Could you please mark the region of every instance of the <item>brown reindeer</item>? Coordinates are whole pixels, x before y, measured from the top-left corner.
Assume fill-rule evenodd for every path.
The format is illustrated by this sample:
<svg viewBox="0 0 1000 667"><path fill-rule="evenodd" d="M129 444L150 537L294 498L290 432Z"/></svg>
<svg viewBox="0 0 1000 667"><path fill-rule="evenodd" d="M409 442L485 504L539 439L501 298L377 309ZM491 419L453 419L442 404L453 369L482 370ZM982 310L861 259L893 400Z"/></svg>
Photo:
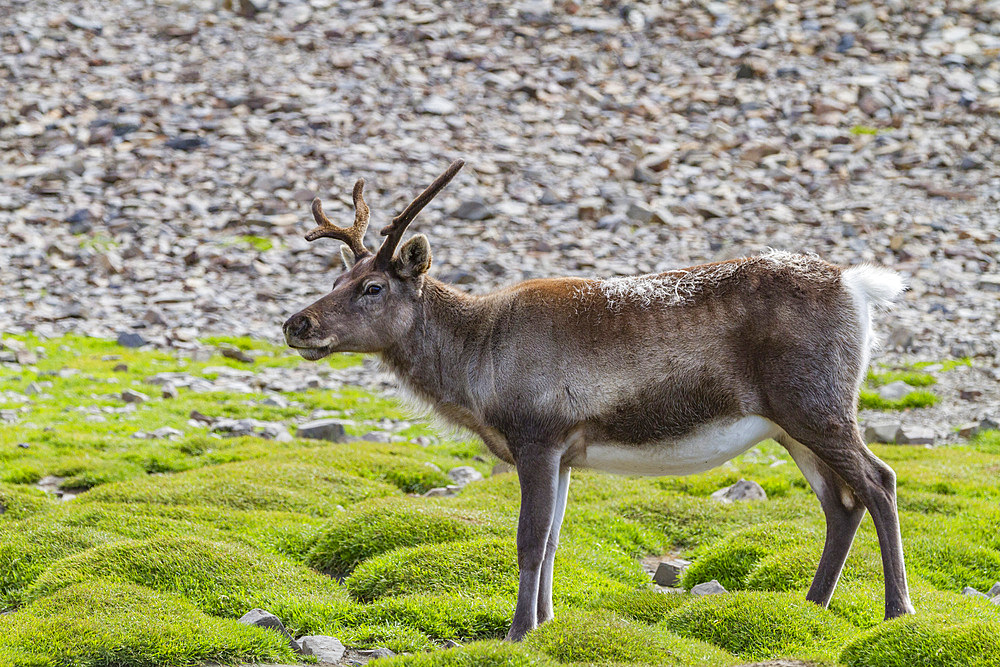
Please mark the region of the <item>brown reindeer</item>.
<svg viewBox="0 0 1000 667"><path fill-rule="evenodd" d="M308 360L346 351L378 354L408 388L448 420L479 435L495 456L516 466L522 492L517 539L519 575L518 599L508 639L517 640L552 616L552 572L572 466L639 475L685 475L715 467L770 437L785 446L818 496L827 521L826 543L807 599L828 605L866 507L877 529L885 576L885 617L890 618L914 611L908 594L897 511L894 472L867 448L857 429L856 399L872 346L871 307L887 305L904 289L898 274L868 265L844 269L808 255L777 252L650 275L599 280L572 278L530 280L483 296L469 296L427 275L432 257L427 237L416 234L396 250L406 226L464 165L459 159L383 230L385 241L374 254L362 243L369 216L360 179L354 189L355 225L345 229L330 224L316 199L312 212L320 225L305 238L329 237L345 242L352 253L343 253L348 270L335 280L332 291L285 322L286 342Z"/></svg>

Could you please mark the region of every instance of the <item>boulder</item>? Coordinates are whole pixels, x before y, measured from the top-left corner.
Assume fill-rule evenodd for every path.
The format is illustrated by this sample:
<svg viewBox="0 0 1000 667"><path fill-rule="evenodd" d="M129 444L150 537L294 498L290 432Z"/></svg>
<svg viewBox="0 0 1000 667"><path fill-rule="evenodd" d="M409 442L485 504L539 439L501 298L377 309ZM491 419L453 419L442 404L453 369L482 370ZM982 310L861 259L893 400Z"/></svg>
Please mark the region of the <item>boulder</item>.
<svg viewBox="0 0 1000 667"><path fill-rule="evenodd" d="M902 427L901 423L897 422L883 422L867 425L864 432L865 441L867 444L878 443L885 443L892 444L896 442Z"/></svg>
<svg viewBox="0 0 1000 667"><path fill-rule="evenodd" d="M767 500L767 495L763 488L757 483L749 480L741 479L736 483L728 487L722 488L711 494L711 499L727 503L739 501L762 500Z"/></svg>
<svg viewBox="0 0 1000 667"><path fill-rule="evenodd" d="M120 396L122 400L127 403L142 403L149 400L149 396L141 392L130 389L125 389Z"/></svg>
<svg viewBox="0 0 1000 667"><path fill-rule="evenodd" d="M339 420L333 419L321 419L303 424L298 427L296 435L300 438L323 440L339 443L348 441L347 435L344 426Z"/></svg>
<svg viewBox="0 0 1000 667"><path fill-rule="evenodd" d="M702 596L726 593L726 589L716 580L709 581L698 584L691 588L690 593L694 595Z"/></svg>
<svg viewBox="0 0 1000 667"><path fill-rule="evenodd" d="M483 480L482 474L477 470L470 466L460 466L451 469L447 473L448 478L452 480L459 488L463 487L472 482Z"/></svg>
<svg viewBox="0 0 1000 667"><path fill-rule="evenodd" d="M271 629L284 636L293 650L297 652L301 652L301 647L299 643L295 641L278 617L265 610L259 608L255 608L243 615L238 621L244 624Z"/></svg>
<svg viewBox="0 0 1000 667"><path fill-rule="evenodd" d="M896 444L924 445L932 445L936 442L937 435L933 429L927 427L917 426L903 426L897 434Z"/></svg>
<svg viewBox="0 0 1000 667"><path fill-rule="evenodd" d="M120 332L117 338L118 345L129 348L138 348L147 344L147 341L139 334L131 332Z"/></svg>
<svg viewBox="0 0 1000 667"><path fill-rule="evenodd" d="M346 649L342 642L336 638L322 635L311 635L300 638L298 642L301 648L300 652L304 655L310 655L315 656L319 664L337 664L343 657Z"/></svg>
<svg viewBox="0 0 1000 667"><path fill-rule="evenodd" d="M691 562L681 559L667 559L659 563L653 577L653 581L658 585L666 587L678 587L685 571Z"/></svg>
<svg viewBox="0 0 1000 667"><path fill-rule="evenodd" d="M914 387L901 380L897 380L883 386L878 389L878 393L881 398L888 401L899 401L907 395L914 391Z"/></svg>

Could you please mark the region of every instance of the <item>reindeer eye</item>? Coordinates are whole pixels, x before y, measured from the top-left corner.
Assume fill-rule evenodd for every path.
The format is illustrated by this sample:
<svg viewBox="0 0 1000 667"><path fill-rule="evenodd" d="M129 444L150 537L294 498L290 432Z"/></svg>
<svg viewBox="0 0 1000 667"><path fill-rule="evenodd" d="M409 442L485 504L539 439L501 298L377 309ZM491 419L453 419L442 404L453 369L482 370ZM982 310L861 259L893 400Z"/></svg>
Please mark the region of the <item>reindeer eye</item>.
<svg viewBox="0 0 1000 667"><path fill-rule="evenodd" d="M383 289L381 285L375 284L369 284L364 290L364 295L372 295L372 296L380 294Z"/></svg>

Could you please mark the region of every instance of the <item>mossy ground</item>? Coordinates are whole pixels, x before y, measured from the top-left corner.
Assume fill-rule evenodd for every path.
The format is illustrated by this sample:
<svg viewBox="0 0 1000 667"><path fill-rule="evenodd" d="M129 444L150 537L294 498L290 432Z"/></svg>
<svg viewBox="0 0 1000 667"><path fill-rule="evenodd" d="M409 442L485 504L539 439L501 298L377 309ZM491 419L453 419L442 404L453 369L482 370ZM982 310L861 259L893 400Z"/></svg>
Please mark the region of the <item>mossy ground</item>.
<svg viewBox="0 0 1000 667"><path fill-rule="evenodd" d="M443 438L420 420L402 433L407 437L430 436L432 444L277 442L248 437L222 440L188 419L189 413L290 422L324 409L358 421L405 418L409 413L393 401L353 388L288 392L288 408L262 405L263 395L180 390L179 398L162 399L146 379L163 370L203 375L211 365L254 371L304 364L279 348L250 340L220 338L205 342L253 351L252 365L222 357L199 361L78 337L25 341L44 352L35 367L0 366L0 409L7 420L0 432L0 612L0 666L186 665L294 660L278 635L234 622L242 613L258 605L278 614L295 634L332 634L359 648L382 646L411 654L386 661L385 665L521 665L600 664L728 665L781 656L845 665L1000 665L1000 607L959 594L966 584L985 591L1000 576L1000 432L984 433L967 446L932 449L896 446L873 447L898 472L900 515L916 617L883 623L880 553L870 521L865 520L829 611L803 600L822 548L823 520L818 503L785 451L767 442L716 470L684 478L627 478L575 470L556 572L556 619L516 647L498 642L510 623L516 588L515 524L519 497L516 475L499 475L471 485L453 498L429 499L412 495L447 482L441 470L468 464L488 473L492 463L474 442ZM705 599L654 592L639 564L640 557L671 552L693 560L684 585L719 578L733 593ZM931 402L934 374L916 367L871 374L869 388L902 378L918 392L909 404L871 406L894 410ZM707 496L742 477L759 481L769 493L768 502L721 505ZM34 487L44 475L63 476L62 486L81 495L63 503ZM173 440L137 440L132 434L168 426L184 434ZM119 399L123 388L142 390L152 399L132 410ZM322 363L357 364L359 358L346 355ZM445 639L463 642L462 648L441 651Z"/></svg>

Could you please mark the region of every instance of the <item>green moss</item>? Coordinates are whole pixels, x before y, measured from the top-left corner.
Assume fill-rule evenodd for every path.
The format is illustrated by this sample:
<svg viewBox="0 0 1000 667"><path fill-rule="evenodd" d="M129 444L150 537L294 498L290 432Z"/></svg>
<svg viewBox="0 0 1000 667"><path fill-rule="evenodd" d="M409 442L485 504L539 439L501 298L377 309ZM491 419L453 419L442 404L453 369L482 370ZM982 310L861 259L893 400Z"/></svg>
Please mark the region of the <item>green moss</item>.
<svg viewBox="0 0 1000 667"><path fill-rule="evenodd" d="M372 648L385 647L396 653L407 653L431 651L437 647L426 634L409 626L398 623L388 623L375 625L355 624L337 630L337 637L346 645L358 648Z"/></svg>
<svg viewBox="0 0 1000 667"><path fill-rule="evenodd" d="M23 667L34 665L74 665L84 667L123 665L138 667L157 667L163 665L192 665L214 662L225 664L236 662L289 660L294 658L284 638L273 632L209 616L179 597L160 594L141 586L97 579L68 587L13 614L0 617L0 666Z"/></svg>
<svg viewBox="0 0 1000 667"><path fill-rule="evenodd" d="M675 665L684 667L702 665L729 665L736 662L735 657L708 643L681 637L661 627L654 627L630 622L607 612L590 613L570 612L561 615L530 633L526 640L526 644L562 662L577 662L598 664L623 663L650 665Z"/></svg>
<svg viewBox="0 0 1000 667"><path fill-rule="evenodd" d="M878 387L897 381L902 381L911 386L916 387L927 387L936 383L937 379L929 373L923 372L916 370L894 370L878 372L871 370L867 375L867 380L870 385Z"/></svg>
<svg viewBox="0 0 1000 667"><path fill-rule="evenodd" d="M33 488L29 489L0 484L0 528L2 528L3 522L21 519L28 516L46 511L56 506L57 502L44 492Z"/></svg>
<svg viewBox="0 0 1000 667"><path fill-rule="evenodd" d="M989 430L978 433L972 440L971 445L980 451L990 454L1000 454L1000 431L996 430Z"/></svg>
<svg viewBox="0 0 1000 667"><path fill-rule="evenodd" d="M0 523L0 610L14 606L21 591L34 582L47 567L62 558L114 539L112 535L105 532L56 524L52 525L44 521L23 520L9 523Z"/></svg>
<svg viewBox="0 0 1000 667"><path fill-rule="evenodd" d="M437 462L446 465L455 463L429 456L425 458L413 452L412 446L381 443L363 443L365 444L334 445L317 449L296 452L291 458L306 461L312 464L329 466L368 479L381 481L391 484L408 493L423 493L432 488L444 486L453 483L444 473L427 464Z"/></svg>
<svg viewBox="0 0 1000 667"><path fill-rule="evenodd" d="M931 392L924 390L916 390L909 393L897 400L888 400L883 398L875 391L861 389L858 405L859 409L886 410L902 410L914 408L930 407L937 404L939 397Z"/></svg>
<svg viewBox="0 0 1000 667"><path fill-rule="evenodd" d="M510 626L514 604L514 596L484 597L482 591L474 590L466 593L415 594L386 598L358 607L355 612L355 622L370 625L402 625L416 629L436 641L450 640L469 641L503 637Z"/></svg>
<svg viewBox="0 0 1000 667"><path fill-rule="evenodd" d="M491 532L497 532L498 519L482 511L457 509L444 505L434 505L427 502L416 503L410 499L386 498L364 502L338 517L321 531L307 556L307 563L315 569L339 575L346 575L364 560L401 547L465 540Z"/></svg>
<svg viewBox="0 0 1000 667"><path fill-rule="evenodd" d="M604 609L612 611L623 617L644 623L653 624L663 620L668 613L691 601L691 596L678 594L667 594L647 588L618 593L609 594L595 599L586 606L592 609Z"/></svg>
<svg viewBox="0 0 1000 667"><path fill-rule="evenodd" d="M91 501L211 506L247 510L253 509L297 512L317 516L329 516L338 512L338 505L350 504L368 498L388 495L396 491L394 487L319 466L302 463L289 463L249 461L215 466L159 478L151 478L107 485L95 489L77 501Z"/></svg>
<svg viewBox="0 0 1000 667"><path fill-rule="evenodd" d="M427 593L456 592L476 590L479 595L516 594L516 581L517 563L513 545L506 541L487 538L479 540L427 545L399 549L363 562L346 580L345 584L353 597L361 601L371 601L381 597L421 592Z"/></svg>
<svg viewBox="0 0 1000 667"><path fill-rule="evenodd" d="M335 601L345 599L342 589L334 582L305 568L244 546L191 538L161 536L143 540L126 540L94 547L54 563L23 593L23 600L36 600L68 586L98 578L135 583L165 593L181 595L207 613L237 618L253 607L267 608L278 615L289 599L310 595L325 596Z"/></svg>
<svg viewBox="0 0 1000 667"><path fill-rule="evenodd" d="M417 655L397 656L380 662L380 667L554 667L557 663L523 645L496 641L486 641L447 650Z"/></svg>
<svg viewBox="0 0 1000 667"><path fill-rule="evenodd" d="M965 621L948 616L932 616L918 615L905 617L886 622L868 631L849 642L840 655L840 661L850 667L867 667L871 665L882 667L978 667L995 667L1000 665L1000 621Z"/></svg>
<svg viewBox="0 0 1000 667"><path fill-rule="evenodd" d="M474 589L478 595L494 596L515 595L517 587L517 559L512 540L488 537L470 541L425 545L395 550L362 563L344 582L352 596L359 601L369 601L387 596L415 593L460 593ZM556 600L579 603L596 595L630 589L645 577L619 553L566 544L557 552L553 593Z"/></svg>
<svg viewBox="0 0 1000 667"><path fill-rule="evenodd" d="M791 593L740 592L699 598L671 613L664 622L665 627L680 635L708 642L748 660L756 660L792 656L819 659L832 659L836 654L836 650L852 632L851 626L827 610L805 600L803 596Z"/></svg>
<svg viewBox="0 0 1000 667"><path fill-rule="evenodd" d="M768 555L756 562L745 579L745 588L750 590L771 591L779 592L808 589L816 572L822 552L822 546L814 541L807 544L798 545ZM876 578L883 574L879 554L864 550L855 544L841 575L841 583L848 583L861 579Z"/></svg>
<svg viewBox="0 0 1000 667"><path fill-rule="evenodd" d="M971 586L980 590L986 590L1000 578L1000 550L969 540L969 535L958 535L932 532L925 535L912 536L905 542L908 570L920 575L937 587L944 590L960 591L965 586Z"/></svg>
<svg viewBox="0 0 1000 667"><path fill-rule="evenodd" d="M778 553L793 545L800 544L813 538L813 534L799 525L782 522L772 522L742 529L728 536L699 556L686 571L682 583L687 589L705 581L718 580L728 591L738 590L748 587L747 579L757 562L770 555Z"/></svg>

